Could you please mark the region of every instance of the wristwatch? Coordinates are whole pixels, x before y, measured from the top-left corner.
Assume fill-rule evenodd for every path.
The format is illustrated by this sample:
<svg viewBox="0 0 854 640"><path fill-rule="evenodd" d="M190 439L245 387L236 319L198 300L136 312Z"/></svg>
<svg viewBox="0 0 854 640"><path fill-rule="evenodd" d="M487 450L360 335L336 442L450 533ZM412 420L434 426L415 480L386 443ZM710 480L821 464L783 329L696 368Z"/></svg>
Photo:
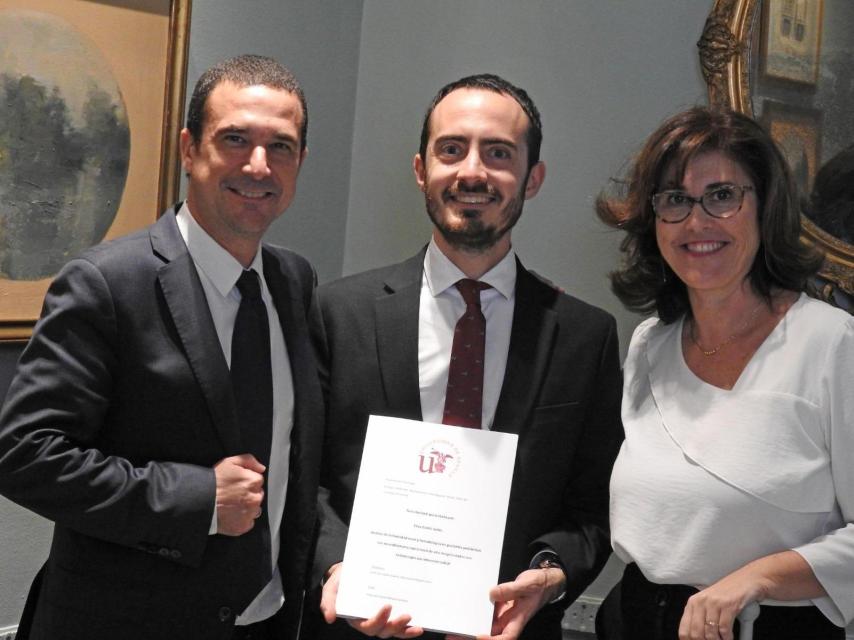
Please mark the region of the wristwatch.
<svg viewBox="0 0 854 640"><path fill-rule="evenodd" d="M543 569L555 568L563 570L562 564L558 561L556 555L553 557L545 557L541 559L536 568Z"/></svg>
<svg viewBox="0 0 854 640"><path fill-rule="evenodd" d="M555 552L548 549L545 549L538 552L535 556L531 564L531 568L548 569L553 568L562 570L566 579L566 571L559 559L559 557ZM565 597L565 590L561 592L548 603L552 604L560 601Z"/></svg>

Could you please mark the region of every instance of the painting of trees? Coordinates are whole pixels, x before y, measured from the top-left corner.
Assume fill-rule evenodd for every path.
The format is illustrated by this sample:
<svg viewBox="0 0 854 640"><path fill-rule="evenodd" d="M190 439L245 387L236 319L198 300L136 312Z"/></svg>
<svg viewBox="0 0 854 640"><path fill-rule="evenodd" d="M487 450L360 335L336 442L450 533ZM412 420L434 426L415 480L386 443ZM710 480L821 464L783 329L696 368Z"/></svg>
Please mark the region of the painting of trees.
<svg viewBox="0 0 854 640"><path fill-rule="evenodd" d="M11 280L36 280L54 275L67 260L85 248L101 241L115 218L127 176L130 154L130 130L124 106L117 91L110 91L92 80L91 74L82 74L75 80L73 70L59 69L54 79L24 72L19 64L0 65L0 277ZM84 98L74 105L66 95L71 85ZM16 59L26 60L25 51Z"/></svg>

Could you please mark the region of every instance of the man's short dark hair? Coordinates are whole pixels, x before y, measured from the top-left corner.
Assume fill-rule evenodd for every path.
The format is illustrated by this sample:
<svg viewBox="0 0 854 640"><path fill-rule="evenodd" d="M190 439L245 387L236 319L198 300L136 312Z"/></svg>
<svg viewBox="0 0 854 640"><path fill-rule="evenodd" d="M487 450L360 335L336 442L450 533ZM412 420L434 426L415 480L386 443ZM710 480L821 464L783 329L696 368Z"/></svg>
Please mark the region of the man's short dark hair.
<svg viewBox="0 0 854 640"><path fill-rule="evenodd" d="M528 149L528 170L539 162L539 158L542 139L542 125L539 111L526 91L493 74L476 74L459 79L442 87L433 99L425 115L422 125L419 152L422 159L426 161L426 151L430 133L430 119L435 108L442 99L452 92L459 89L482 89L512 97L520 106L528 117L529 123L526 133L526 142Z"/></svg>
<svg viewBox="0 0 854 640"><path fill-rule="evenodd" d="M200 141L206 117L206 102L211 92L222 82L230 82L241 87L260 85L289 92L298 97L302 110L302 120L300 132L301 149L305 149L307 141L308 111L304 94L294 75L279 62L269 57L246 54L225 60L206 70L196 83L188 108L186 126L196 144Z"/></svg>

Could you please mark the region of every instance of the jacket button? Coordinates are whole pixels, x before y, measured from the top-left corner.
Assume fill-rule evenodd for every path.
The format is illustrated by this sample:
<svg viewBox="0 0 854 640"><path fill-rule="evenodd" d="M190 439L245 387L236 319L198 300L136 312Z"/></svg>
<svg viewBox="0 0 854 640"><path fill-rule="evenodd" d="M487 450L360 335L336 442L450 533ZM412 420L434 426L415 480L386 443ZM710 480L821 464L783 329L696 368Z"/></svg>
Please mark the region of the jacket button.
<svg viewBox="0 0 854 640"><path fill-rule="evenodd" d="M226 622L230 620L232 616L232 612L230 608L226 606L224 606L219 609L218 615L220 622Z"/></svg>

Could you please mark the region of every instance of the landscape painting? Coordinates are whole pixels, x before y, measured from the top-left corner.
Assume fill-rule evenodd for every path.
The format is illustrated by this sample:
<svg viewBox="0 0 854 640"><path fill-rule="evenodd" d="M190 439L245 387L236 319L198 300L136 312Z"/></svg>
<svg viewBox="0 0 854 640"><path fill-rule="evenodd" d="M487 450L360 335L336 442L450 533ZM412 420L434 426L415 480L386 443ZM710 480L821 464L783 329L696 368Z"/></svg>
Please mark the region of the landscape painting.
<svg viewBox="0 0 854 640"><path fill-rule="evenodd" d="M0 204L0 277L11 280L35 281L54 275L68 259L85 248L103 240L116 215L126 181L130 151L129 125L124 101L113 74L95 46L64 20L45 13L29 11L0 11L0 39L4 44L0 59Z"/></svg>
<svg viewBox="0 0 854 640"><path fill-rule="evenodd" d="M0 0L0 243L0 339L23 339L29 336L49 282L68 261L90 246L150 224L177 196L179 169L176 147L183 106L189 0Z"/></svg>

